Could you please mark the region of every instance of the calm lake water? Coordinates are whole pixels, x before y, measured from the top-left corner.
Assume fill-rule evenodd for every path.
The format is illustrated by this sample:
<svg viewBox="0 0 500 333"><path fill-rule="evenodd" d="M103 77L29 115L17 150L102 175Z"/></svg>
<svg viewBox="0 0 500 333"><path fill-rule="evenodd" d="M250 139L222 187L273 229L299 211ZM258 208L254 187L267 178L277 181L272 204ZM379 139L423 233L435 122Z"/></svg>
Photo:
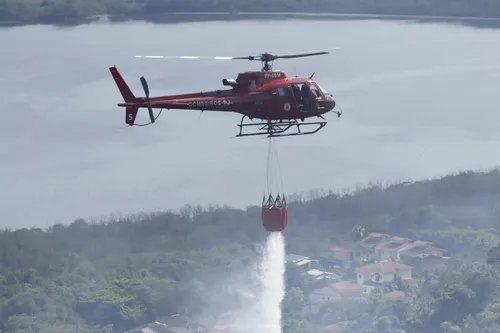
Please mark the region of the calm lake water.
<svg viewBox="0 0 500 333"><path fill-rule="evenodd" d="M78 217L100 216L115 212L129 213L179 208L185 204L226 204L241 208L260 203L264 188L267 140L258 138L232 138L238 131L239 115L193 111L164 111L154 126L125 128L123 110L117 107L121 97L107 68L116 64L137 96L143 94L139 77L146 76L153 95L223 88L222 78L235 78L239 71L260 69L260 62L239 61L145 60L133 58L137 54L241 56L265 52L286 53L341 47L327 56L277 61L273 66L292 75L309 75L316 71L315 79L335 96L344 113L340 120L333 114L328 115L329 124L316 135L275 140L284 189L288 194L318 188L338 190L373 181L417 180L471 168L486 168L500 163L500 109L498 103L500 91L500 31L442 24L415 24L392 21L313 21L309 20L216 22L162 25L144 23L96 24L70 28L35 26L0 29L2 75L0 81L3 120L0 135L0 209L3 227L45 226L58 222L69 222ZM143 112L140 121L147 122L147 112Z"/></svg>

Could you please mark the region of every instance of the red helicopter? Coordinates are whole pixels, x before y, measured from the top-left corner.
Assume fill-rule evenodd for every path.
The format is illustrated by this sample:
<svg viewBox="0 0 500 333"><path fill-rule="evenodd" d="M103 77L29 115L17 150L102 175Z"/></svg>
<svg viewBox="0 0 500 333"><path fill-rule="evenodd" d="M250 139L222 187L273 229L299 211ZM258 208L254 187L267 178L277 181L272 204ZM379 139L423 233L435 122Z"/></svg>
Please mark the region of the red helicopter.
<svg viewBox="0 0 500 333"><path fill-rule="evenodd" d="M272 70L272 63L277 59L287 59L328 54L328 51L281 55L274 55L270 53L264 53L259 56L233 57L209 57L218 60L231 60L240 59L263 62L261 71L250 71L239 73L236 79L222 79L222 85L232 87L229 89L153 97L149 97L149 89L145 77L140 78L146 97L136 97L132 92L118 70L115 66L109 68L112 75L124 100L118 106L126 108L126 124L143 126L153 124L164 109L178 109L208 111L233 112L243 115L239 125L240 130L236 137L260 135L271 137L312 134L317 132L328 123L322 115L330 111L335 112L339 118L342 113L334 110L336 103L333 96L312 79L314 73L309 77L297 77L290 78L282 71ZM149 109L150 123L140 125L135 123L139 107ZM243 127L259 128L255 132L243 133ZM317 126L314 130L302 132L301 126ZM167 56L136 56L136 58L171 58ZM245 118L262 120L258 123L244 123ZM304 122L306 118L319 117L322 121ZM284 133L296 125L297 131L292 133ZM161 109L159 114L155 118L152 109ZM198 59L205 57L180 57L173 58Z"/></svg>

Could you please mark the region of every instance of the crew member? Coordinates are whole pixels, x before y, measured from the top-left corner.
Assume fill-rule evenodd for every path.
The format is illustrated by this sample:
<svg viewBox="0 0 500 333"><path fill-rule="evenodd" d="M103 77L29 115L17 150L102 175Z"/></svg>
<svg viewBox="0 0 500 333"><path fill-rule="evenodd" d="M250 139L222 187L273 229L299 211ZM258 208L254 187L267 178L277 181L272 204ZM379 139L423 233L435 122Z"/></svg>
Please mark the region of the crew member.
<svg viewBox="0 0 500 333"><path fill-rule="evenodd" d="M306 84L303 84L301 89L303 105L303 110L305 111L309 110L309 90Z"/></svg>

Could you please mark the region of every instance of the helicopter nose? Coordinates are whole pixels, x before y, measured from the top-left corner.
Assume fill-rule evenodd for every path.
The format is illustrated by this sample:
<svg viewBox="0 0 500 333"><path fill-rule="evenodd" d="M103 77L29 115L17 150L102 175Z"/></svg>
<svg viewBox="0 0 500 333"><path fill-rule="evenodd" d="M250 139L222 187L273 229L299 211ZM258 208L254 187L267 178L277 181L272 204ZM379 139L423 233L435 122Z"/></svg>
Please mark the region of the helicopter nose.
<svg viewBox="0 0 500 333"><path fill-rule="evenodd" d="M329 103L329 111L331 111L335 108L336 104L336 103L333 97L330 97L328 101Z"/></svg>

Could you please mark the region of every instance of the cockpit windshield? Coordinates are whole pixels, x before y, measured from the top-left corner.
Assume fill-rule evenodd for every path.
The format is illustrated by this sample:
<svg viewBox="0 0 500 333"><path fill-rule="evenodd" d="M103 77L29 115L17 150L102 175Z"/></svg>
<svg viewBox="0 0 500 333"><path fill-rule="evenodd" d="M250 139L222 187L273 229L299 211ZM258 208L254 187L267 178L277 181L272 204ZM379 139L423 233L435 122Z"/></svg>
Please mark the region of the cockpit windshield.
<svg viewBox="0 0 500 333"><path fill-rule="evenodd" d="M332 94L331 94L322 87L317 83L316 84L317 86L325 96L332 96Z"/></svg>

